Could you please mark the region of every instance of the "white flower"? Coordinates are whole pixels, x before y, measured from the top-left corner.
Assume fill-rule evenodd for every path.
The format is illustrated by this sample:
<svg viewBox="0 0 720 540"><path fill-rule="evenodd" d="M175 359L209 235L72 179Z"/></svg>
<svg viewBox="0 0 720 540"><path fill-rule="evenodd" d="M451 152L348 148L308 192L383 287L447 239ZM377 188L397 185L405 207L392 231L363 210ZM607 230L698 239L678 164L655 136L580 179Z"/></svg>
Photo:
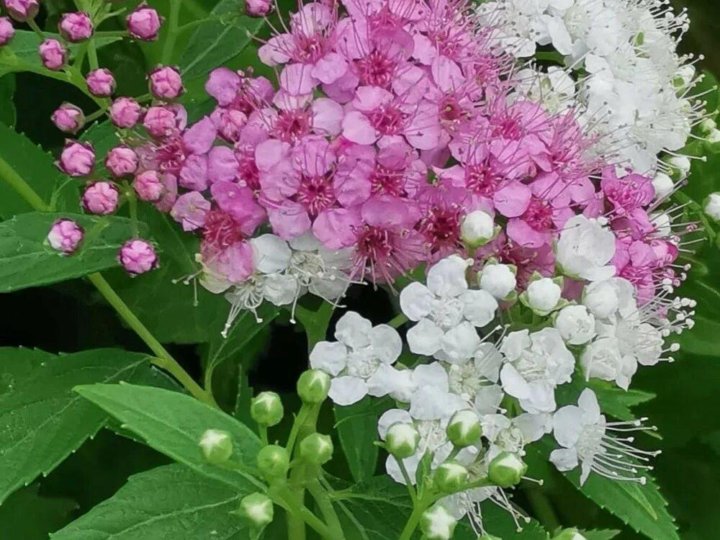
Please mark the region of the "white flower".
<svg viewBox="0 0 720 540"><path fill-rule="evenodd" d="M561 295L562 291L561 287L550 278L540 278L532 281L528 286L524 296L529 307L538 314L547 315L557 307L561 299Z"/></svg>
<svg viewBox="0 0 720 540"><path fill-rule="evenodd" d="M486 459L490 461L501 452L509 452L521 456L525 455L525 447L530 443L538 440L551 431L551 414L532 414L524 413L512 418L499 414L486 414L482 418L483 435L489 442Z"/></svg>
<svg viewBox="0 0 720 540"><path fill-rule="evenodd" d="M581 345L586 343L595 337L595 320L593 315L589 313L587 307L579 305L567 306L560 310L554 323L555 328L559 331L564 340L571 345Z"/></svg>
<svg viewBox="0 0 720 540"><path fill-rule="evenodd" d="M503 397L502 389L497 385L500 369L503 359L499 351L492 343L485 342L480 344L474 354L473 358L467 361L448 365L447 369L449 390L466 401L474 403L477 410L482 413L491 413L496 411Z"/></svg>
<svg viewBox="0 0 720 540"><path fill-rule="evenodd" d="M621 352L617 339L609 337L601 337L587 346L580 357L580 363L587 379L594 378L610 381L615 381L618 386L626 390L628 389L631 379L637 369L637 360L632 356Z"/></svg>
<svg viewBox="0 0 720 540"><path fill-rule="evenodd" d="M501 371L501 382L505 392L517 398L522 408L529 413L553 412L556 407L554 392L556 386L570 381L575 362L572 354L567 349L559 332L553 328L546 328L531 334L526 330L510 333L504 339L500 348L507 361Z"/></svg>
<svg viewBox="0 0 720 540"><path fill-rule="evenodd" d="M434 362L430 364L422 364L415 367L412 373L412 379L414 390L410 399L409 413L415 420L441 420L446 421L458 411L467 408L467 402L460 396L450 391L448 374L439 362Z"/></svg>
<svg viewBox="0 0 720 540"><path fill-rule="evenodd" d="M713 221L720 222L720 192L714 192L709 195L705 201L704 207L704 211Z"/></svg>
<svg viewBox="0 0 720 540"><path fill-rule="evenodd" d="M400 294L400 306L402 311L409 319L418 323L409 330L407 336L408 344L412 352L448 361L460 361L470 358L481 341L474 327L483 327L491 322L498 307L497 302L490 294L482 290L469 290L465 275L469 262L454 255L438 262L428 271L427 286L416 282L405 287Z"/></svg>
<svg viewBox="0 0 720 540"><path fill-rule="evenodd" d="M615 252L615 236L607 227L603 227L597 220L591 220L581 215L570 218L566 223L557 244L556 253L557 261L568 276L589 281L597 281L607 279L614 275L615 267L609 264Z"/></svg>
<svg viewBox="0 0 720 540"><path fill-rule="evenodd" d="M378 396L387 395L392 389L391 381L382 376L381 366L389 366L396 361L402 351L402 342L400 336L392 327L385 325L372 326L371 322L354 312L348 312L337 323L335 333L338 342L319 342L312 350L310 356L310 367L324 371L333 377L329 394L330 398L338 405L350 405L362 399L365 395Z"/></svg>
<svg viewBox="0 0 720 540"><path fill-rule="evenodd" d="M660 172L655 175L652 181L652 184L655 190L656 195L656 199L663 200L671 194L675 188L675 184L672 178L664 173Z"/></svg>
<svg viewBox="0 0 720 540"><path fill-rule="evenodd" d="M288 272L296 278L303 289L307 288L309 292L328 301L333 301L343 296L350 283L349 273L352 266L351 250L347 249L333 251L326 249L310 232L288 242L293 251L288 265Z"/></svg>
<svg viewBox="0 0 720 540"><path fill-rule="evenodd" d="M489 242L495 235L495 225L492 216L481 210L477 210L467 214L462 221L460 231L463 242L472 247L479 247Z"/></svg>
<svg viewBox="0 0 720 540"><path fill-rule="evenodd" d="M479 277L479 284L481 288L489 293L498 300L506 299L515 289L516 285L516 276L512 269L509 265L501 264L489 264L484 267Z"/></svg>
<svg viewBox="0 0 720 540"><path fill-rule="evenodd" d="M278 273L286 270L289 265L292 253L286 241L275 235L271 234L265 234L258 237L250 239L250 243L253 249L253 258L256 270L264 274Z"/></svg>
<svg viewBox="0 0 720 540"><path fill-rule="evenodd" d="M637 312L637 305L634 297L635 293L635 288L631 283L623 278L612 278L607 280L591 283L584 288L582 302L597 319L607 319L618 312L624 316L628 316L633 313Z"/></svg>
<svg viewBox="0 0 720 540"><path fill-rule="evenodd" d="M632 438L617 439L612 435L613 431L625 434L630 431L644 431L640 421L607 423L601 412L595 393L589 389L585 389L580 396L577 405L562 407L553 415L553 431L555 439L564 448L554 450L549 457L551 461L560 471L569 471L581 466L580 484L584 484L591 471L612 479L637 481L641 483L645 483L645 478L634 476L642 469L652 468L642 463L648 461L648 456L657 454L633 449L628 443Z"/></svg>

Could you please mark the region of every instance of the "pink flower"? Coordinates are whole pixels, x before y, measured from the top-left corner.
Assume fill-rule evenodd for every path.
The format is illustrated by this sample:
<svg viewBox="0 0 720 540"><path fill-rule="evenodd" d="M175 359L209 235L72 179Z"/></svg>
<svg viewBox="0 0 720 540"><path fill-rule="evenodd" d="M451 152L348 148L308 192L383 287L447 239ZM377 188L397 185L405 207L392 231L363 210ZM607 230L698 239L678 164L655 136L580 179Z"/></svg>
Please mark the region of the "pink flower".
<svg viewBox="0 0 720 540"><path fill-rule="evenodd" d="M142 116L143 110L141 106L132 98L126 97L120 97L115 100L110 107L109 112L110 118L114 125L120 128L129 129L135 126Z"/></svg>
<svg viewBox="0 0 720 540"><path fill-rule="evenodd" d="M245 12L248 16L253 17L263 17L272 11L273 5L271 0L246 0L245 5Z"/></svg>
<svg viewBox="0 0 720 540"><path fill-rule="evenodd" d="M11 20L7 17L2 16L0 19L0 47L7 45L11 41L15 34L15 30Z"/></svg>
<svg viewBox="0 0 720 540"><path fill-rule="evenodd" d="M135 151L131 148L127 146L119 146L110 150L107 155L105 161L105 166L114 177L123 177L135 173L138 167L139 159Z"/></svg>
<svg viewBox="0 0 720 540"><path fill-rule="evenodd" d="M238 284L247 280L254 273L253 250L250 244L246 239L233 217L219 210L211 210L205 217L205 224L203 230L203 240L201 246L201 252L203 264L207 273L211 274L213 278L209 283L215 284L208 287L207 283L205 286L216 292L222 292L233 284Z"/></svg>
<svg viewBox="0 0 720 540"><path fill-rule="evenodd" d="M133 181L133 187L139 198L144 201L155 202L161 198L164 188L160 176L157 171L149 170L136 175Z"/></svg>
<svg viewBox="0 0 720 540"><path fill-rule="evenodd" d="M69 103L63 103L59 108L54 111L51 118L55 126L60 130L66 133L74 134L84 126L85 120L82 110L78 107Z"/></svg>
<svg viewBox="0 0 720 540"><path fill-rule="evenodd" d="M655 196L655 191L653 187L651 179L637 174L629 174L621 178L617 176L614 165L603 168L602 175L601 188L607 200L612 204L617 215L622 216L639 208L645 207L650 204Z"/></svg>
<svg viewBox="0 0 720 540"><path fill-rule="evenodd" d="M94 29L92 21L88 13L80 11L81 12L71 12L63 14L58 24L59 33L68 41L72 43L76 43L84 41L92 37Z"/></svg>
<svg viewBox="0 0 720 540"><path fill-rule="evenodd" d="M149 75L149 82L150 90L154 97L165 100L173 100L180 96L184 90L180 73L176 68L168 66L159 66L152 71Z"/></svg>
<svg viewBox="0 0 720 540"><path fill-rule="evenodd" d="M73 177L79 177L88 175L94 169L95 155L92 144L69 140L66 143L56 164L61 171Z"/></svg>
<svg viewBox="0 0 720 540"><path fill-rule="evenodd" d="M66 255L74 253L77 249L82 241L84 236L84 231L82 227L75 222L69 219L60 219L55 221L50 230L47 237L47 241L52 248Z"/></svg>
<svg viewBox="0 0 720 540"><path fill-rule="evenodd" d="M162 20L157 11L143 2L134 9L126 18L126 23L130 36L136 39L146 41L152 41L157 39L162 22Z"/></svg>
<svg viewBox="0 0 720 540"><path fill-rule="evenodd" d="M105 68L101 68L89 72L86 77L86 82L90 93L97 97L109 97L114 93L116 86L116 81L111 71Z"/></svg>
<svg viewBox="0 0 720 540"><path fill-rule="evenodd" d="M118 261L121 265L130 275L134 276L142 274L157 268L158 264L158 258L154 247L149 242L139 239L134 239L126 242L120 249L118 256Z"/></svg>
<svg viewBox="0 0 720 540"><path fill-rule="evenodd" d="M233 183L220 181L213 184L210 189L213 199L220 211L224 214L232 218L238 231L246 237L251 236L258 226L265 220L266 214L264 210L256 201L253 192L249 189Z"/></svg>
<svg viewBox="0 0 720 540"><path fill-rule="evenodd" d="M204 226L207 215L211 208L210 202L205 199L202 194L197 191L191 191L178 197L171 211L171 216L178 222L182 224L183 230L190 231L198 229Z"/></svg>
<svg viewBox="0 0 720 540"><path fill-rule="evenodd" d="M39 46L38 50L43 65L48 69L57 71L63 68L67 60L67 50L57 39L47 38Z"/></svg>
<svg viewBox="0 0 720 540"><path fill-rule="evenodd" d="M38 0L3 0L8 13L13 19L19 22L24 22L35 17L39 10L39 4Z"/></svg>
<svg viewBox="0 0 720 540"><path fill-rule="evenodd" d="M104 181L100 181L92 184L86 188L82 198L82 203L85 210L91 213L101 215L105 215L113 213L117 209L119 198L119 192L114 183Z"/></svg>

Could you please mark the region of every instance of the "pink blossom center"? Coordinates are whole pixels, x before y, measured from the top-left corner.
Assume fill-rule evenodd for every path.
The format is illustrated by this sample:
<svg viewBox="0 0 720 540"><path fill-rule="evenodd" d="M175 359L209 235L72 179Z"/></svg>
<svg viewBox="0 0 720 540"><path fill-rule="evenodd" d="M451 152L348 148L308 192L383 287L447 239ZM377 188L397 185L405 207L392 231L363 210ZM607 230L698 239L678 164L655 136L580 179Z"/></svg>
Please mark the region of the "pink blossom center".
<svg viewBox="0 0 720 540"><path fill-rule="evenodd" d="M274 129L275 136L281 140L288 142L293 142L298 138L306 134L310 131L311 122L311 118L308 112L298 109L294 110L284 110L279 112Z"/></svg>
<svg viewBox="0 0 720 540"><path fill-rule="evenodd" d="M214 248L220 249L224 249L239 241L243 240L243 235L238 226L231 216L219 210L212 210L206 214L204 226L203 235L205 242Z"/></svg>
<svg viewBox="0 0 720 540"><path fill-rule="evenodd" d="M302 176L300 186L296 195L296 201L304 205L311 216L316 216L322 211L328 208L334 204L336 199L329 174L321 176Z"/></svg>
<svg viewBox="0 0 720 540"><path fill-rule="evenodd" d="M292 55L297 62L309 64L313 64L319 60L325 55L326 49L325 45L326 41L324 37L316 35L309 35L299 34L294 37L295 50Z"/></svg>
<svg viewBox="0 0 720 540"><path fill-rule="evenodd" d="M377 131L384 135L393 135L399 133L403 127L405 116L401 111L392 104L388 104L379 107L370 113L369 118L372 125Z"/></svg>
<svg viewBox="0 0 720 540"><path fill-rule="evenodd" d="M543 231L551 229L553 225L552 217L553 213L553 210L549 203L540 199L533 197L530 202L525 212L522 216L523 220L534 229L538 231Z"/></svg>
<svg viewBox="0 0 720 540"><path fill-rule="evenodd" d="M156 149L155 156L161 171L174 174L178 174L184 163L186 156L183 143L181 137L174 137L167 140Z"/></svg>
<svg viewBox="0 0 720 540"><path fill-rule="evenodd" d="M488 197L492 197L496 190L497 185L500 180L500 175L493 170L492 167L485 163L479 163L481 164L469 165L466 168L466 187L478 194Z"/></svg>
<svg viewBox="0 0 720 540"><path fill-rule="evenodd" d="M357 60L355 64L361 84L386 88L391 84L396 64L394 60L390 58L384 53L378 50L374 50L366 56Z"/></svg>
<svg viewBox="0 0 720 540"><path fill-rule="evenodd" d="M405 192L404 188L405 182L403 171L395 170L384 167L380 165L376 165L375 169L371 177L372 194L385 194L395 196L404 196Z"/></svg>

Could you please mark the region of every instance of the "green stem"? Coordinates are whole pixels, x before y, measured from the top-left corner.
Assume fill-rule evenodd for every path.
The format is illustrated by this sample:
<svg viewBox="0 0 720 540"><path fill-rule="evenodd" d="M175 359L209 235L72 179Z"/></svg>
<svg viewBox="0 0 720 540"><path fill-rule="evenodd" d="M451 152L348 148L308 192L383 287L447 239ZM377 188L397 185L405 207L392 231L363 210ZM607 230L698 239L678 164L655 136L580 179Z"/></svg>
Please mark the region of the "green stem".
<svg viewBox="0 0 720 540"><path fill-rule="evenodd" d="M101 274L95 273L88 276L89 281L95 286L100 293L126 323L145 343L157 357L150 360L155 365L169 372L196 398L214 407L218 407L211 395L204 391L168 352L163 346L151 333L119 296Z"/></svg>
<svg viewBox="0 0 720 540"><path fill-rule="evenodd" d="M401 313L397 315L387 323L390 326L397 329L403 325L408 322L408 318L402 313Z"/></svg>
<svg viewBox="0 0 720 540"><path fill-rule="evenodd" d="M414 508L398 540L410 540L421 519L423 514L431 503L431 502L424 498L415 504Z"/></svg>
<svg viewBox="0 0 720 540"><path fill-rule="evenodd" d="M31 28L40 38L41 40L45 40L45 35L43 31L41 30L37 24L34 19L30 18L26 22Z"/></svg>
<svg viewBox="0 0 720 540"><path fill-rule="evenodd" d="M170 11L167 29L167 36L162 50L161 61L164 64L168 64L171 60L178 34L179 34L178 30L179 16L181 4L181 0L170 0Z"/></svg>
<svg viewBox="0 0 720 540"><path fill-rule="evenodd" d="M309 483L308 490L317 503L318 507L330 530L333 540L344 540L345 538L341 524L333 505L327 494L317 479Z"/></svg>
<svg viewBox="0 0 720 540"><path fill-rule="evenodd" d="M561 524L550 501L544 493L539 489L533 487L525 489L525 492L533 512L538 520L544 527L548 531L552 532L560 528Z"/></svg>
<svg viewBox="0 0 720 540"><path fill-rule="evenodd" d="M0 157L0 175L30 206L39 211L50 211L51 209L43 200L32 188L4 159Z"/></svg>

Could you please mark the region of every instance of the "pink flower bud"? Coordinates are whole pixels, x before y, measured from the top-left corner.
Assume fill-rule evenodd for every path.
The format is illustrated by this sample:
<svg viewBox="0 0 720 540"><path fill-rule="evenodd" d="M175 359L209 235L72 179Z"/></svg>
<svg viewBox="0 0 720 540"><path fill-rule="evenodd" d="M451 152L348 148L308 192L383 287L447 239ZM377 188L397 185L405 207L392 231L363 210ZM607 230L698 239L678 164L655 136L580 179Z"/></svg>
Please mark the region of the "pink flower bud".
<svg viewBox="0 0 720 540"><path fill-rule="evenodd" d="M63 103L59 108L54 111L51 118L56 127L60 130L66 133L74 134L83 127L85 120L83 112L80 108L70 103Z"/></svg>
<svg viewBox="0 0 720 540"><path fill-rule="evenodd" d="M43 41L39 46L38 50L42 63L47 69L54 70L61 70L65 65L67 58L67 51L60 41L50 38Z"/></svg>
<svg viewBox="0 0 720 540"><path fill-rule="evenodd" d="M79 177L88 175L93 170L94 166L95 154L92 145L78 141L68 140L60 156L60 158L56 164L60 170L72 177Z"/></svg>
<svg viewBox="0 0 720 540"><path fill-rule="evenodd" d="M50 230L47 237L47 241L52 248L64 254L71 254L76 251L84 236L84 231L82 227L75 222L69 219L60 219L55 221Z"/></svg>
<svg viewBox="0 0 720 540"><path fill-rule="evenodd" d="M59 22L58 27L59 32L63 38L72 43L76 43L84 41L92 37L94 28L92 21L88 13L80 11L81 12L71 12L63 14Z"/></svg>
<svg viewBox="0 0 720 540"><path fill-rule="evenodd" d="M19 22L24 22L35 17L39 10L39 4L38 0L3 0L8 13L12 18Z"/></svg>
<svg viewBox="0 0 720 540"><path fill-rule="evenodd" d="M217 128L220 136L227 141L233 143L239 140L242 129L247 122L247 116L242 112L237 110L231 109L216 108L211 117Z"/></svg>
<svg viewBox="0 0 720 540"><path fill-rule="evenodd" d="M15 34L15 30L13 25L11 21L8 17L0 17L0 47L6 45L11 41Z"/></svg>
<svg viewBox="0 0 720 540"><path fill-rule="evenodd" d="M184 90L180 73L176 68L167 66L160 66L151 72L149 76L150 84L150 90L154 97L159 99L170 100L174 99L180 96Z"/></svg>
<svg viewBox="0 0 720 540"><path fill-rule="evenodd" d="M101 68L89 72L86 77L86 82L90 93L97 97L109 97L114 93L116 86L116 81L111 71L105 68Z"/></svg>
<svg viewBox="0 0 720 540"><path fill-rule="evenodd" d="M143 125L151 136L158 138L162 138L174 133L177 129L177 125L176 116L174 112L166 107L160 106L154 106L149 108L143 120Z"/></svg>
<svg viewBox="0 0 720 540"><path fill-rule="evenodd" d="M148 170L137 175L133 182L133 187L138 196L139 199L149 202L156 202L161 198L164 188L164 186L157 171L152 170Z"/></svg>
<svg viewBox="0 0 720 540"><path fill-rule="evenodd" d="M120 128L130 129L135 126L142 116L143 109L137 101L132 98L126 97L120 97L114 101L110 107L109 112L110 118L114 125Z"/></svg>
<svg viewBox="0 0 720 540"><path fill-rule="evenodd" d="M253 17L263 17L272 11L273 5L271 0L246 0L245 5L245 11L248 16Z"/></svg>
<svg viewBox="0 0 720 540"><path fill-rule="evenodd" d="M139 239L127 241L121 248L118 257L118 261L128 273L134 276L147 272L154 269L158 266L158 258L155 249L149 242Z"/></svg>
<svg viewBox="0 0 720 540"><path fill-rule="evenodd" d="M146 41L152 41L157 39L160 28L162 24L162 19L156 10L144 3L139 5L136 9L127 16L126 21L128 30L131 36L136 39Z"/></svg>
<svg viewBox="0 0 720 540"><path fill-rule="evenodd" d="M117 209L119 198L119 192L115 184L107 181L100 181L94 183L87 187L82 197L82 204L85 210L92 214L105 215L113 213Z"/></svg>
<svg viewBox="0 0 720 540"><path fill-rule="evenodd" d="M110 150L107 155L105 161L106 167L114 177L120 177L132 174L136 172L139 162L138 154L131 148L126 146L119 146Z"/></svg>

